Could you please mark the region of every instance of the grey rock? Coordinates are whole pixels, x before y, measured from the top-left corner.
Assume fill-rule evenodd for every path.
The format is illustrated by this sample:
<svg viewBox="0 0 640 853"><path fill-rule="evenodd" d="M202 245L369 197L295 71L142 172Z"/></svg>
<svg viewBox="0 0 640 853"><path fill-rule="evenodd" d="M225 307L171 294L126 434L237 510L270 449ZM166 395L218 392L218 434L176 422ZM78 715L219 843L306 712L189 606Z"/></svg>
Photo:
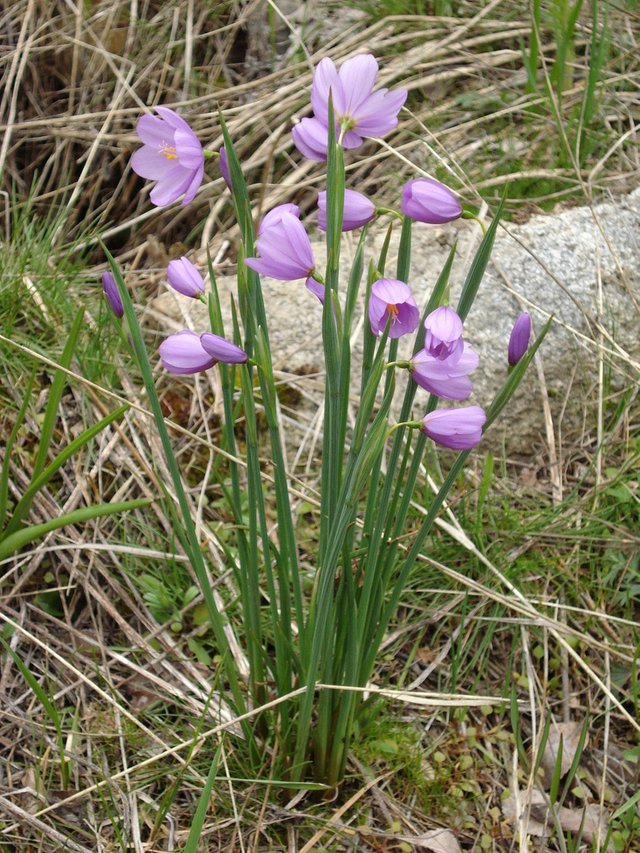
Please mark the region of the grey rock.
<svg viewBox="0 0 640 853"><path fill-rule="evenodd" d="M504 445L511 453L526 452L546 441L543 393L548 396L551 425L557 439L568 432L592 428L598 384L598 359L604 358L609 391L613 393L638 382L640 353L638 331L640 312L640 188L625 197L587 207L575 207L551 214L536 216L521 225L509 223L499 228L492 258L465 327L466 336L480 356L480 366L474 375L474 394L468 402L488 406L507 374L506 350L511 327L520 312L528 309L538 332L551 313L555 322L541 349L538 367L532 368L487 439L490 445ZM286 374L322 371L321 306L300 282L278 282L264 279L263 286L275 367ZM410 284L418 304L425 304L455 238L459 244L451 278L451 302L454 306L482 235L477 223L463 222L439 227L414 224ZM201 304L167 292L155 300L151 307L163 317L168 328L206 329L206 312ZM381 227L368 238L367 258L376 260L385 233ZM343 282L355 247L353 235L345 236ZM235 291L235 277L221 275L218 282L227 297ZM321 235L311 236L320 269L325 255ZM354 371L359 372L360 334L354 340ZM420 388L414 415L418 416L428 397ZM385 274L394 276L395 260L391 251ZM409 340L400 352L408 355Z"/></svg>

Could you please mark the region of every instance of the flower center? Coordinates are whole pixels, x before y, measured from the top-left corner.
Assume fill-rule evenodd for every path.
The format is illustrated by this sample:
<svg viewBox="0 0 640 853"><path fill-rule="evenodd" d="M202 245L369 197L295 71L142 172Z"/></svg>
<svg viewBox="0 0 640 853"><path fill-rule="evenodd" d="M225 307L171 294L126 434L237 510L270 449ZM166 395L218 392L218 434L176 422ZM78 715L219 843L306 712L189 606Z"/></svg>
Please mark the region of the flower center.
<svg viewBox="0 0 640 853"><path fill-rule="evenodd" d="M164 141L159 148L159 153L165 156L168 161L177 160L178 156L175 147L169 145Z"/></svg>
<svg viewBox="0 0 640 853"><path fill-rule="evenodd" d="M399 311L398 307L394 304L387 304L387 312L390 316L393 323L398 317Z"/></svg>

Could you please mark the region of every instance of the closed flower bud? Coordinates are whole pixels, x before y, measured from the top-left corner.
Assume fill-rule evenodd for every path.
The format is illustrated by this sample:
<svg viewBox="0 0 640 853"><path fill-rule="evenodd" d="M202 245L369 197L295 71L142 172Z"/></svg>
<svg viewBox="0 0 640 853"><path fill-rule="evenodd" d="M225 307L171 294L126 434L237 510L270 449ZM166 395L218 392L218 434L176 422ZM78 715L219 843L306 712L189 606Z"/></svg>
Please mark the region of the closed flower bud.
<svg viewBox="0 0 640 853"><path fill-rule="evenodd" d="M122 317L124 313L123 305L114 276L109 272L104 272L101 277L102 284L104 293L113 312L118 318Z"/></svg>
<svg viewBox="0 0 640 853"><path fill-rule="evenodd" d="M508 364L514 367L526 352L528 348L531 332L531 318L528 313L524 312L517 318L511 333L508 346Z"/></svg>
<svg viewBox="0 0 640 853"><path fill-rule="evenodd" d="M455 450L464 450L473 448L480 442L482 434L482 428L486 420L485 412L481 407L475 406L440 409L426 415L422 422L422 431L435 442L445 447Z"/></svg>
<svg viewBox="0 0 640 853"><path fill-rule="evenodd" d="M170 262L167 269L167 274L168 280L172 288L183 295L193 298L197 298L204 292L205 286L202 276L192 262L186 256Z"/></svg>
<svg viewBox="0 0 640 853"><path fill-rule="evenodd" d="M343 232L354 230L361 227L371 221L375 215L375 206L365 195L353 190L345 189L342 228ZM320 191L318 198L318 227L325 232L327 225L326 204L327 191Z"/></svg>
<svg viewBox="0 0 640 853"><path fill-rule="evenodd" d="M421 178L408 181L403 188L401 207L402 212L411 219L429 224L443 224L459 218L462 213L461 205L451 191L443 184L433 179L427 178Z"/></svg>
<svg viewBox="0 0 640 853"><path fill-rule="evenodd" d="M209 332L204 332L200 337L200 341L203 348L207 353L217 361L231 364L234 363L243 363L247 361L247 354L238 346L222 337Z"/></svg>
<svg viewBox="0 0 640 853"><path fill-rule="evenodd" d="M203 347L200 340L200 336L189 330L184 330L165 339L160 346L159 350L163 367L171 373L178 375L192 374L207 370L216 363L216 359L209 355Z"/></svg>

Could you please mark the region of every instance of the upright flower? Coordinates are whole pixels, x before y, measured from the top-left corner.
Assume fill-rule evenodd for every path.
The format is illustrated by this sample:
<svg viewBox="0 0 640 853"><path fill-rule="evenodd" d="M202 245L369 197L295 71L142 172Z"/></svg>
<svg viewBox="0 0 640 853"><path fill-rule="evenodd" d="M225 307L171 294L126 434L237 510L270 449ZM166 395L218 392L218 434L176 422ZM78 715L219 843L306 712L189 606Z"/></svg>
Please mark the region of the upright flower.
<svg viewBox="0 0 640 853"><path fill-rule="evenodd" d="M342 145L346 148L355 148L361 145L364 137L381 137L397 126L397 116L407 97L407 89L388 90L383 88L373 93L378 65L371 54L362 54L345 61L338 72L332 60L326 57L319 63L314 74L311 95L314 117L302 120L293 131L294 142L304 156L318 160L325 160L328 143L328 102L331 94L336 125L336 136L342 135Z"/></svg>
<svg viewBox="0 0 640 853"><path fill-rule="evenodd" d="M184 194L183 206L192 201L203 180L204 172L204 155L202 147L197 137L187 122L171 109L159 106L155 108L160 117L145 114L138 120L137 132L144 145L132 154L131 165L134 171L143 178L158 181L150 195L152 203L160 207L170 204Z"/></svg>
<svg viewBox="0 0 640 853"><path fill-rule="evenodd" d="M482 434L482 428L486 420L485 412L481 407L475 406L441 409L427 414L422 421L422 431L430 438L440 445L455 450L464 450L473 448L480 442Z"/></svg>
<svg viewBox="0 0 640 853"><path fill-rule="evenodd" d="M417 329L420 319L420 312L407 284L401 281L393 279L379 279L372 284L368 308L368 312L371 329L374 335L378 335L384 331L390 318L389 338L398 338Z"/></svg>
<svg viewBox="0 0 640 853"><path fill-rule="evenodd" d="M412 356L409 369L412 377L417 384L431 393L445 399L454 400L463 400L468 398L472 392L473 386L467 375L477 368L479 360L477 355L468 344L464 343L462 354L444 359L440 359L431 355L425 348Z"/></svg>
<svg viewBox="0 0 640 853"><path fill-rule="evenodd" d="M275 208L266 215L259 228L256 247L260 257L250 257L245 259L245 264L260 274L285 281L309 277L314 271L315 261L309 239L303 226L298 217L299 211L295 205L286 204Z"/></svg>
<svg viewBox="0 0 640 853"><path fill-rule="evenodd" d="M354 230L361 227L372 220L375 215L375 206L365 195L353 190L345 189L342 228L342 232ZM321 230L326 231L327 220L326 209L326 191L320 191L318 197L318 226Z"/></svg>
<svg viewBox="0 0 640 853"><path fill-rule="evenodd" d="M402 194L401 211L409 218L429 224L443 224L459 218L462 213L462 207L451 191L443 184L433 179L427 178L412 179L404 185Z"/></svg>
<svg viewBox="0 0 640 853"><path fill-rule="evenodd" d="M442 306L432 311L424 320L425 332L425 349L433 358L442 360L447 359L457 359L462 353L464 347L462 336L463 327L462 320L456 312L447 306Z"/></svg>
<svg viewBox="0 0 640 853"><path fill-rule="evenodd" d="M199 335L189 330L184 330L165 339L160 346L159 350L163 367L170 372L177 375L193 374L207 370L215 364L218 359L211 356L203 347Z"/></svg>
<svg viewBox="0 0 640 853"><path fill-rule="evenodd" d="M531 317L527 312L523 312L517 319L511 333L508 346L508 364L514 367L526 352L528 348L531 331Z"/></svg>
<svg viewBox="0 0 640 853"><path fill-rule="evenodd" d="M192 262L185 256L170 262L167 269L167 278L172 288L183 295L193 298L199 298L204 291L205 287L203 278Z"/></svg>
<svg viewBox="0 0 640 853"><path fill-rule="evenodd" d="M118 319L123 316L124 312L123 304L121 299L115 279L111 272L104 272L101 277L103 290L111 309Z"/></svg>

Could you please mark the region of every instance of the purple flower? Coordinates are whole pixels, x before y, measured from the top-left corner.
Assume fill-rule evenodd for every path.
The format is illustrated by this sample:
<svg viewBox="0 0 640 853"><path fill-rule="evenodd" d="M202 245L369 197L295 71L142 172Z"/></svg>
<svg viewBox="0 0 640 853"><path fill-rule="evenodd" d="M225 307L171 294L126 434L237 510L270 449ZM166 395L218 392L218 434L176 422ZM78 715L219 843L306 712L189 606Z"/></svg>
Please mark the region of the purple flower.
<svg viewBox="0 0 640 853"><path fill-rule="evenodd" d="M247 355L241 348L222 337L209 332L205 332L200 337L200 342L206 353L217 361L232 364L239 363L243 363L247 361Z"/></svg>
<svg viewBox="0 0 640 853"><path fill-rule="evenodd" d="M256 245L260 258L250 257L245 259L246 265L258 273L285 281L306 278L312 274L315 267L315 262L310 242L303 225L298 218L299 210L295 205L281 205L268 213L259 227Z"/></svg>
<svg viewBox="0 0 640 853"><path fill-rule="evenodd" d="M455 450L464 450L473 448L480 442L482 434L482 427L487 419L482 407L474 406L469 407L440 409L427 414L422 421L422 431L430 438L440 445Z"/></svg>
<svg viewBox="0 0 640 853"><path fill-rule="evenodd" d="M350 231L361 227L372 220L375 215L375 206L365 195L353 190L345 189L342 231ZM326 231L327 218L326 213L326 191L320 191L318 198L318 226L321 230Z"/></svg>
<svg viewBox="0 0 640 853"><path fill-rule="evenodd" d="M168 280L172 288L183 295L194 298L198 298L204 291L205 287L203 279L200 273L190 260L186 256L168 263L167 274Z"/></svg>
<svg viewBox="0 0 640 853"><path fill-rule="evenodd" d="M315 296L317 297L321 304L324 304L325 296L325 287L322 283L311 277L309 277L305 283L306 288Z"/></svg>
<svg viewBox="0 0 640 853"><path fill-rule="evenodd" d="M479 361L477 354L465 342L462 354L444 359L437 358L424 349L413 355L410 362L410 368L411 375L415 382L427 391L445 399L454 400L463 400L469 397L473 387L467 375L477 368Z"/></svg>
<svg viewBox="0 0 640 853"><path fill-rule="evenodd" d="M219 153L219 168L222 176L228 189L232 191L232 186L231 181L226 150L224 146L222 146Z"/></svg>
<svg viewBox="0 0 640 853"><path fill-rule="evenodd" d="M331 93L336 124L336 137L343 129L342 145L346 148L355 148L362 144L363 138L383 136L397 126L397 115L407 97L407 89L399 89L389 92L386 88L373 92L379 65L371 54L364 54L345 61L338 72L332 60L326 57L321 61L315 70L311 94L311 102L314 113L314 119L304 119L293 129L294 142L303 155L318 160L326 159L328 140L328 102Z"/></svg>
<svg viewBox="0 0 640 853"><path fill-rule="evenodd" d="M508 347L508 362L511 366L515 366L525 353L528 348L531 331L531 316L526 312L520 314L515 323L510 336Z"/></svg>
<svg viewBox="0 0 640 853"><path fill-rule="evenodd" d="M328 135L327 127L317 119L308 117L303 119L292 128L292 135L294 143L297 148L303 155L309 159L320 161L326 161L327 157Z"/></svg>
<svg viewBox="0 0 640 853"><path fill-rule="evenodd" d="M412 179L404 185L402 195L401 210L409 218L429 224L442 224L459 218L462 212L461 205L451 191L443 184L433 179L428 178Z"/></svg>
<svg viewBox="0 0 640 853"><path fill-rule="evenodd" d="M434 359L447 359L451 365L461 356L464 346L462 336L463 326L462 321L457 313L447 306L442 306L432 311L424 320L425 331L425 349Z"/></svg>
<svg viewBox="0 0 640 853"><path fill-rule="evenodd" d="M171 109L159 106L155 108L160 117L145 114L138 120L137 132L144 145L132 154L131 165L134 171L143 178L158 181L150 195L152 203L160 207L170 204L184 194L183 206L192 201L203 180L204 172L204 154L201 144L187 122Z"/></svg>
<svg viewBox="0 0 640 853"><path fill-rule="evenodd" d="M177 375L192 374L207 370L215 364L217 359L211 356L203 347L199 335L189 330L184 330L165 339L160 346L159 350L163 367L170 372Z"/></svg>
<svg viewBox="0 0 640 853"><path fill-rule="evenodd" d="M401 281L393 279L379 279L372 284L368 308L368 312L371 329L374 335L378 335L384 331L390 318L389 338L397 338L416 329L420 320L420 312L407 284Z"/></svg>
<svg viewBox="0 0 640 853"><path fill-rule="evenodd" d="M102 285L104 293L113 312L118 318L122 317L124 313L123 305L114 276L109 272L104 272L101 277Z"/></svg>

